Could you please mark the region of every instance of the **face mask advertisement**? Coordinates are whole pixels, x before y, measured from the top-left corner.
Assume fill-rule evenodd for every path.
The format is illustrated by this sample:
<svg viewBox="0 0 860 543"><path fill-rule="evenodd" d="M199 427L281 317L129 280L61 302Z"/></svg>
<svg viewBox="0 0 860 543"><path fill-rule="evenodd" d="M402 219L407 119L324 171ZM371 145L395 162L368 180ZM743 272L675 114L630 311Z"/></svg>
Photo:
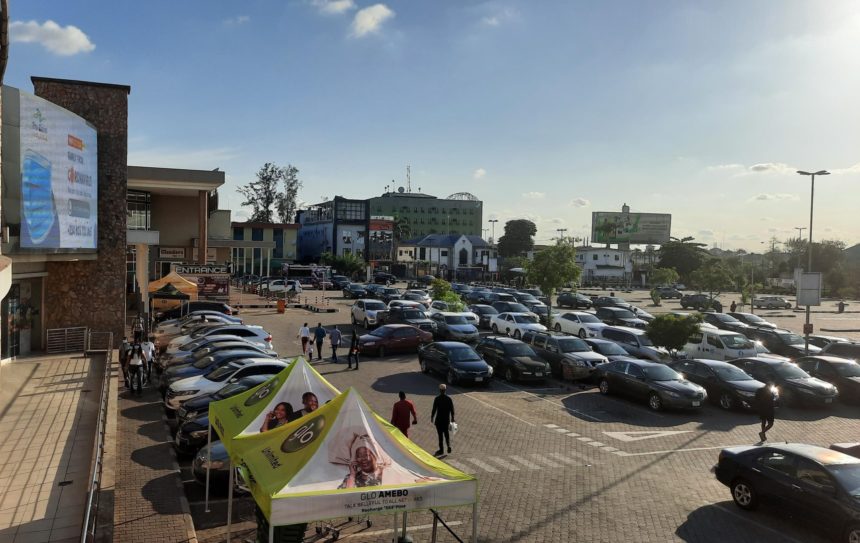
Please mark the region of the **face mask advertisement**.
<svg viewBox="0 0 860 543"><path fill-rule="evenodd" d="M21 216L20 245L24 248L67 249L97 249L97 132L82 118L41 98L20 92Z"/></svg>

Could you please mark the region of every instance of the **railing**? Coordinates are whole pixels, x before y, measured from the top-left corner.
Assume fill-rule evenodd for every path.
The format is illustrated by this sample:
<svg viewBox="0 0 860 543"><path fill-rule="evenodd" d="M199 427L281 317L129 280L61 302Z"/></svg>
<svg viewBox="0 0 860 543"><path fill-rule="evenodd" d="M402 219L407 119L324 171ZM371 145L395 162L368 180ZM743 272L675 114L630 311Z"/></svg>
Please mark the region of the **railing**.
<svg viewBox="0 0 860 543"><path fill-rule="evenodd" d="M86 350L86 341L88 328L84 327L71 327L69 328L56 328L47 330L47 350L48 354L78 351L83 352Z"/></svg>
<svg viewBox="0 0 860 543"><path fill-rule="evenodd" d="M81 543L90 543L94 541L97 528L97 517L99 508L105 441L109 394L113 349L113 333L107 332L88 332L87 337L87 346L86 353L105 353L105 362L100 401L94 450L94 454L84 519L81 535Z"/></svg>

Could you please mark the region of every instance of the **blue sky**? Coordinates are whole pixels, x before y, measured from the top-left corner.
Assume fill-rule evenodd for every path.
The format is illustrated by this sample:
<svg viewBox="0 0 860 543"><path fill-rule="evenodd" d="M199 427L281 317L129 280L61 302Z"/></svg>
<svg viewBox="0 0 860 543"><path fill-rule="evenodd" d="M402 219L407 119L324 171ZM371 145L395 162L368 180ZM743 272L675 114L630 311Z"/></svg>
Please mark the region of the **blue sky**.
<svg viewBox="0 0 860 543"><path fill-rule="evenodd" d="M860 242L860 54L860 13L852 1L597 2L593 1L346 0L150 1L81 0L77 2L10 0L12 48L5 83L31 92L30 75L130 84L130 164L225 170L229 181L221 196L241 219L235 187L250 181L264 161L296 165L305 186L299 198L313 204L325 196L367 197L381 193L388 183L405 184L405 165L411 164L413 188L442 197L464 190L484 200L485 219L498 218L497 237L505 220L526 217L539 224L538 240L549 240L560 227L575 235L587 235L592 211L615 211L626 201L634 211L673 213L673 233L722 247L760 250L773 235L782 240L797 234L793 227L808 225L809 181L794 170L827 168L835 174L816 183L815 237Z"/></svg>

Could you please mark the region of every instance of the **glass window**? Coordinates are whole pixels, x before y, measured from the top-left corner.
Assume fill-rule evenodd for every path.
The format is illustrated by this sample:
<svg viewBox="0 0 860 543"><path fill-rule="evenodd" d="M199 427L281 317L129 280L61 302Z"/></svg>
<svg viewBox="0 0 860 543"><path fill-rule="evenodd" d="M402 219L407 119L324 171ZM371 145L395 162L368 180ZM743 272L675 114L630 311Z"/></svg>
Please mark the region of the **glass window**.
<svg viewBox="0 0 860 543"><path fill-rule="evenodd" d="M719 339L713 336L709 335L707 337L707 344L710 346L717 348L723 348L723 346Z"/></svg>
<svg viewBox="0 0 860 543"><path fill-rule="evenodd" d="M808 485L823 492L833 492L835 488L833 481L826 471L822 467L815 463L804 458L799 458L797 464L796 475L799 480Z"/></svg>
<svg viewBox="0 0 860 543"><path fill-rule="evenodd" d="M275 244L272 255L273 258L283 258L284 246L284 231L278 227L273 230L273 240Z"/></svg>
<svg viewBox="0 0 860 543"><path fill-rule="evenodd" d="M263 241L263 229L261 228L252 228L252 241Z"/></svg>
<svg viewBox="0 0 860 543"><path fill-rule="evenodd" d="M127 193L127 229L132 230L148 230L150 227L151 211L151 198L150 193L146 192L129 190Z"/></svg>
<svg viewBox="0 0 860 543"><path fill-rule="evenodd" d="M791 456L781 452L774 451L770 451L758 458L757 463L763 467L783 474L792 477L796 476L796 469L794 461Z"/></svg>
<svg viewBox="0 0 860 543"><path fill-rule="evenodd" d="M233 240L244 240L244 228L240 227L234 227L233 230Z"/></svg>
<svg viewBox="0 0 860 543"><path fill-rule="evenodd" d="M598 260L598 256L597 254L593 254L592 256L594 261L597 261Z"/></svg>

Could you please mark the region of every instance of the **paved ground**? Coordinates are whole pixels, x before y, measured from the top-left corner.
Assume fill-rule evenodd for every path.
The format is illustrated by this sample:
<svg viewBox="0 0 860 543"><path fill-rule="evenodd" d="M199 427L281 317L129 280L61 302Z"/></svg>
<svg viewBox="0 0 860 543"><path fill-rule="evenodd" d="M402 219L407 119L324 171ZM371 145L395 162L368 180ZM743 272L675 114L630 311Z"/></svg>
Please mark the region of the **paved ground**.
<svg viewBox="0 0 860 543"><path fill-rule="evenodd" d="M0 542L30 543L79 541L88 487L104 361L102 355L91 358L80 356L61 358L54 357L27 357L2 366L0 384L0 525Z"/></svg>
<svg viewBox="0 0 860 543"><path fill-rule="evenodd" d="M445 461L480 478L480 541L493 542L601 541L690 542L822 542L817 529L768 507L752 514L736 509L727 491L710 473L720 447L757 442L758 420L744 413L724 412L710 405L696 413L652 413L645 406L621 398L600 396L595 390L553 381L533 388L494 381L488 389L452 388L460 431L454 440L454 451ZM410 432L416 442L430 452L436 449L436 433L427 420L440 377L420 374L415 355L400 355L380 359L366 357L359 371L347 371L344 364L318 363L317 367L337 388L356 387L375 410L387 417L399 390L404 390L417 405L420 424ZM770 439L807 442L823 445L856 438L857 409L839 405L822 410L782 409ZM348 300L332 299L339 312L319 315L292 309L282 316L269 309L246 309L242 313L247 322L261 324L273 334L276 350L286 357L299 351L296 333L302 323L349 326ZM222 541L226 506L222 496L217 497L211 514L202 513L202 493L184 468L183 475L200 541ZM372 528L344 525L342 535L356 541L383 541L390 537L390 518L380 517ZM813 314L814 322L844 329L858 329L858 314ZM447 510L442 515L461 537L469 535L471 518L469 510ZM238 500L234 521L248 538L254 522L248 498ZM798 330L803 319L801 312L762 312L780 325ZM429 515L409 517L417 541L429 540ZM652 312L679 310L678 302L667 302L662 309L647 307L645 292L621 295ZM439 541L454 541L442 535Z"/></svg>

